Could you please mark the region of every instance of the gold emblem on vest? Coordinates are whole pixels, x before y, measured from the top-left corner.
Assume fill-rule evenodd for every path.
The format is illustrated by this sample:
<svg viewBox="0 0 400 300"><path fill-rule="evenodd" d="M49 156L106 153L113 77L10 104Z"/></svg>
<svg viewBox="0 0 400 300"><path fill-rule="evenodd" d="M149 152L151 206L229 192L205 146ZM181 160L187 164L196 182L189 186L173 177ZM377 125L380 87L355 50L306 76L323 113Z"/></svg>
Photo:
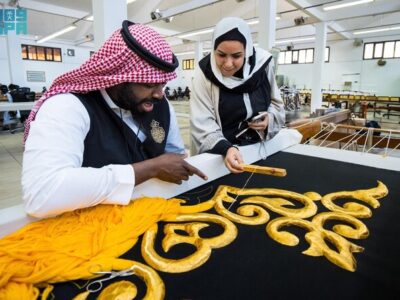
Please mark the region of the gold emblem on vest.
<svg viewBox="0 0 400 300"><path fill-rule="evenodd" d="M151 135L154 141L159 144L163 142L165 138L165 132L163 128L159 126L161 124L153 119L150 125L151 127Z"/></svg>

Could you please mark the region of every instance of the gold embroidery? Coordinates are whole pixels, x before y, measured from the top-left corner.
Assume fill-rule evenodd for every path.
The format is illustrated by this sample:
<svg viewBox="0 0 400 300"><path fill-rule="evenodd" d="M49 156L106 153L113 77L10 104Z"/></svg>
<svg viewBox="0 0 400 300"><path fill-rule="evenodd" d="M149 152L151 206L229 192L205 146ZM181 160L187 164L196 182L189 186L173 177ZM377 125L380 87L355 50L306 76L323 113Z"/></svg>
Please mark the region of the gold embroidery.
<svg viewBox="0 0 400 300"><path fill-rule="evenodd" d="M143 257L150 266L156 269L164 272L175 273L186 272L194 269L205 263L211 255L212 249L224 247L232 242L237 237L237 229L235 225L227 219L217 215L203 213L182 215L176 217L175 222L191 222L186 224L167 224L164 229L165 236L162 242L163 251L168 252L172 246L182 243L192 244L197 249L194 253L185 258L179 259L167 259L160 256L154 249L154 244L158 229L157 223L154 225L144 234L141 251ZM199 233L201 229L210 226L205 222L216 223L224 228L224 232L218 236L210 238L202 238ZM182 235L177 232L184 231L188 235Z"/></svg>
<svg viewBox="0 0 400 300"><path fill-rule="evenodd" d="M295 235L288 232L280 232L279 229L285 226L293 225L307 229L309 231L305 236L306 241L311 245L307 250L303 251L303 254L314 256L325 256L330 261L340 267L349 271L355 271L356 267L356 262L352 252L361 252L365 249L348 241L339 235L331 231L326 230L312 222L300 219L286 217L282 217L273 220L268 224L266 230L269 236L279 243L289 246L294 246L298 244L299 240ZM326 239L328 241L336 247L337 251L331 249L326 242Z"/></svg>
<svg viewBox="0 0 400 300"><path fill-rule="evenodd" d="M163 142L165 138L165 130L160 126L159 122L158 122L153 119L151 122L150 127L151 125L151 135L154 141L159 144Z"/></svg>
<svg viewBox="0 0 400 300"><path fill-rule="evenodd" d="M215 210L221 215L233 221L241 224L254 225L265 224L269 219L269 213L261 207L263 207L285 216L302 218L306 218L314 215L317 211L317 207L313 200L322 198L317 193L313 194L314 199L308 197L304 195L289 191L269 188L249 189L243 189L227 186L220 186L213 199L216 201ZM240 201L241 206L237 209L237 215L224 207L223 202L232 203L235 199L228 194L231 194L241 196L250 196L245 199ZM295 200L304 205L300 208L289 208L284 206L294 206L296 205L286 199Z"/></svg>
<svg viewBox="0 0 400 300"><path fill-rule="evenodd" d="M113 300L111 299L126 300L133 299L135 298L137 294L137 290L136 286L132 283L128 281L125 280L121 280L123 281L116 282L108 286L102 291L97 299L98 300Z"/></svg>
<svg viewBox="0 0 400 300"><path fill-rule="evenodd" d="M344 191L331 193L326 195L322 197L322 204L327 208L332 211L340 212L359 218L368 218L372 216L371 210L367 207L363 205L353 202L347 203L343 205L343 207L336 205L333 201L340 198L347 198L356 199L364 202L370 205L374 208L377 208L381 205L377 199L385 197L388 193L387 188L382 182L378 181L378 186L371 189L351 191Z"/></svg>

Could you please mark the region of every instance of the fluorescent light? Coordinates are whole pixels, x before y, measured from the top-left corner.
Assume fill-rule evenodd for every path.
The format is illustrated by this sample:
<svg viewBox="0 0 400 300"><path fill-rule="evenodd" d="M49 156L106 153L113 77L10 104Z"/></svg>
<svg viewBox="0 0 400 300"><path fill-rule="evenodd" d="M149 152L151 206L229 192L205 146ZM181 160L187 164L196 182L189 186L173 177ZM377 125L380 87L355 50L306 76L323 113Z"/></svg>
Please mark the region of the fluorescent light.
<svg viewBox="0 0 400 300"><path fill-rule="evenodd" d="M204 34L213 32L213 28L208 28L210 29L207 29L196 31L189 33L177 36L180 38L183 38L192 36Z"/></svg>
<svg viewBox="0 0 400 300"><path fill-rule="evenodd" d="M135 2L137 0L127 0L127 4L129 4Z"/></svg>
<svg viewBox="0 0 400 300"><path fill-rule="evenodd" d="M187 51L185 52L180 52L174 54L177 56L190 55L195 54L195 51ZM202 52L204 53L212 51L209 49L203 49Z"/></svg>
<svg viewBox="0 0 400 300"><path fill-rule="evenodd" d="M400 26L397 26L393 27L389 27L373 29L369 30L357 31L353 32L354 35L364 34L371 33L381 32L388 31L396 30L400 30Z"/></svg>
<svg viewBox="0 0 400 300"><path fill-rule="evenodd" d="M250 25L254 25L259 23L259 19L254 19L246 22L248 23L246 24ZM276 20L280 20L281 18L278 14L275 19Z"/></svg>
<svg viewBox="0 0 400 300"><path fill-rule="evenodd" d="M354 1L340 4L328 6L323 7L323 10L327 11L332 10L348 7L363 4L372 2L375 0L356 0L358 1Z"/></svg>
<svg viewBox="0 0 400 300"><path fill-rule="evenodd" d="M176 56L180 56L194 54L196 53L193 51L189 51L185 52L175 53Z"/></svg>
<svg viewBox="0 0 400 300"><path fill-rule="evenodd" d="M259 23L259 20L257 19L255 20L247 21L247 24L250 25L254 25Z"/></svg>
<svg viewBox="0 0 400 300"><path fill-rule="evenodd" d="M67 27L60 30L54 33L42 38L37 41L38 44L43 43L47 41L63 34L73 30L77 28L77 26L73 24L72 24Z"/></svg>
<svg viewBox="0 0 400 300"><path fill-rule="evenodd" d="M92 15L89 16L84 19L88 21L93 21L94 20L94 16Z"/></svg>
<svg viewBox="0 0 400 300"><path fill-rule="evenodd" d="M308 38L300 38L296 39L280 40L276 41L275 44L283 44L293 42L310 41L315 39L315 37L310 37Z"/></svg>

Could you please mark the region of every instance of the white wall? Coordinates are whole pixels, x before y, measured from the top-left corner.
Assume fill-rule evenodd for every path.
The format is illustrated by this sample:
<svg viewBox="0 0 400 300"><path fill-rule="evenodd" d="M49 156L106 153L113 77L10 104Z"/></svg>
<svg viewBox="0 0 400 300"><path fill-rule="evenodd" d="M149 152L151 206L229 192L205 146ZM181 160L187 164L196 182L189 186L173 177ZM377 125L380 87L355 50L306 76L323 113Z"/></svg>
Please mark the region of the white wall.
<svg viewBox="0 0 400 300"><path fill-rule="evenodd" d="M20 71L24 73L25 82L12 82L20 86L30 87L32 91L40 92L43 86L49 87L55 78L69 71L78 67L90 57L90 51L94 51L91 48L79 47L63 44L53 43L46 43L39 46L62 48L62 62L49 62L43 61L23 60L23 70ZM11 81L9 73L8 59L6 48L6 38L1 36L0 41L0 83L8 85ZM26 71L45 71L46 82L28 82L26 79ZM21 44L37 45L34 41L21 39ZM67 49L75 49L75 56L67 56ZM11 56L11 61L15 55L21 55L21 53L13 53Z"/></svg>
<svg viewBox="0 0 400 300"><path fill-rule="evenodd" d="M194 76L194 70L183 70L182 67L182 60L187 59L193 59L195 55L185 55L181 56L178 56L179 63L179 67L176 69L177 77L177 78L167 83L167 85L171 90L176 89L180 86L183 90L187 85L191 91L192 89L192 79ZM195 61L195 67L197 67L198 62Z"/></svg>
<svg viewBox="0 0 400 300"><path fill-rule="evenodd" d="M400 59L386 59L387 63L382 67L377 65L377 59L371 60L362 60L364 46L355 47L352 40L347 40L343 41L329 42L327 44L330 48L330 62L324 64L323 78L322 79L324 89L335 89L342 90L344 81L352 81L352 90L375 93L377 95L400 96ZM297 88L311 88L312 78L312 64L300 64L296 65L279 65L278 70L278 74L288 76L290 85L296 85ZM391 40L400 40L400 36L391 36L383 38L364 39L364 43L369 42ZM295 45L295 49L309 48L315 46L311 43L307 44Z"/></svg>

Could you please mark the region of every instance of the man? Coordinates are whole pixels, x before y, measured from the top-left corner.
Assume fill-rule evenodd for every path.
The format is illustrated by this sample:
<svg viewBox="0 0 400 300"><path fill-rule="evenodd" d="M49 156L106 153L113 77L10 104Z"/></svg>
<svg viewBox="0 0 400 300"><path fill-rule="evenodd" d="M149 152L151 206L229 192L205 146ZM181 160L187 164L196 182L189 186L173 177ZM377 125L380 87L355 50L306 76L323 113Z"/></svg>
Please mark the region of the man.
<svg viewBox="0 0 400 300"><path fill-rule="evenodd" d="M164 100L163 88L167 81L176 78L175 69L179 64L166 41L155 31L145 26L124 21L121 30L117 30L94 55L80 67L57 78L35 106L26 124L22 179L23 197L27 212L35 217L46 217L81 208L101 204L128 204L135 185L153 177L178 184L195 174L207 180L203 173L184 160L184 146L180 136L174 112L168 101Z"/></svg>

